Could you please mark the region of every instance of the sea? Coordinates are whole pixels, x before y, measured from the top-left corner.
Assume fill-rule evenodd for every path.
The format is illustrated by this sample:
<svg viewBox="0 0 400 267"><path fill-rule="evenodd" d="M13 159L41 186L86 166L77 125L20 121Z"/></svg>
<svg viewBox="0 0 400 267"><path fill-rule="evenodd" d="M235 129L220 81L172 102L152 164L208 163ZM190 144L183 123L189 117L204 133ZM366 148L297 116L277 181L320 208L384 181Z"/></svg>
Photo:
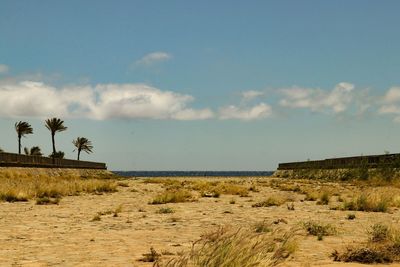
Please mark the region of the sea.
<svg viewBox="0 0 400 267"><path fill-rule="evenodd" d="M251 177L270 176L275 172L273 171L112 171L118 175L128 177Z"/></svg>

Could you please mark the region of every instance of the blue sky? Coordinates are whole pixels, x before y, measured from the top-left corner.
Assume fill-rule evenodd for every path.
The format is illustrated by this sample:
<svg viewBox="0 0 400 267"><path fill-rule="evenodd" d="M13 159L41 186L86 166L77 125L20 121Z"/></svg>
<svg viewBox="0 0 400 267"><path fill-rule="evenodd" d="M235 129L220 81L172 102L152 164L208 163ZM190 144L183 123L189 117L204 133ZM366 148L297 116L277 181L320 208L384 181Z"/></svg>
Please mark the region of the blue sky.
<svg viewBox="0 0 400 267"><path fill-rule="evenodd" d="M35 132L23 140L23 146L40 145L47 155L51 150L50 135L43 125L44 118L58 116L65 120L68 130L56 136L57 149L65 151L68 157L75 157L71 141L78 136L84 136L93 141L95 154L81 156L84 160L105 161L111 170L273 170L279 162L365 154L378 154L386 151L399 152L400 112L400 32L398 28L399 1L342 1L62 1L1 1L0 6L0 147L9 152L17 151L16 135L12 125L19 120L30 121Z"/></svg>

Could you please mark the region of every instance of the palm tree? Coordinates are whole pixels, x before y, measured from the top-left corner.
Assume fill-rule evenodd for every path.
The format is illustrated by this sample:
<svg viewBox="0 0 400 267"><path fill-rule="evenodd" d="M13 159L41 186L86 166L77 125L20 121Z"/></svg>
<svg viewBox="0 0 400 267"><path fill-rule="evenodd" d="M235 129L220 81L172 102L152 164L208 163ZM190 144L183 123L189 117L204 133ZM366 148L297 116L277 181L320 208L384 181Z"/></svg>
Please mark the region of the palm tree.
<svg viewBox="0 0 400 267"><path fill-rule="evenodd" d="M5 151L1 148L0 147L0 152L4 152Z"/></svg>
<svg viewBox="0 0 400 267"><path fill-rule="evenodd" d="M21 137L22 137L28 134L32 134L33 132L33 130L31 126L28 122L24 122L20 121L15 123L15 129L17 133L18 137L18 153L21 154Z"/></svg>
<svg viewBox="0 0 400 267"><path fill-rule="evenodd" d="M56 155L55 140L55 136L56 132L61 132L67 130L67 126L66 128L63 124L65 122L58 118L52 118L46 120L45 123L46 128L51 132L52 139L53 157Z"/></svg>
<svg viewBox="0 0 400 267"><path fill-rule="evenodd" d="M41 150L39 146L35 146L30 149L26 147L24 149L25 154L27 155L36 156L42 156Z"/></svg>
<svg viewBox="0 0 400 267"><path fill-rule="evenodd" d="M84 137L77 137L76 139L72 141L72 142L76 148L74 151L77 150L78 152L77 160L80 160L80 155L81 151L83 151L89 154L90 153L92 153L93 146L91 142L91 141Z"/></svg>

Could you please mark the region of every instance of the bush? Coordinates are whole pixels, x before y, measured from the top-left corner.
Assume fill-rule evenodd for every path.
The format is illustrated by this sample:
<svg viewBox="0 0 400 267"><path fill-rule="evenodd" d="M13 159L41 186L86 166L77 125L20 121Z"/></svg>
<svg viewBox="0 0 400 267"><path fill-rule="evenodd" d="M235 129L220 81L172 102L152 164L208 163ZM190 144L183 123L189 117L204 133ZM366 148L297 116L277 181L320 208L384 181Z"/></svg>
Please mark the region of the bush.
<svg viewBox="0 0 400 267"><path fill-rule="evenodd" d="M376 212L387 212L389 204L390 204L390 199L382 195L377 195L363 193L354 199L350 201L344 201L343 204L343 210L359 211Z"/></svg>
<svg viewBox="0 0 400 267"><path fill-rule="evenodd" d="M369 235L368 242L357 247L347 247L344 252L339 252L336 250L331 254L335 261L354 262L365 263L369 264L376 263L383 263L400 262L400 230L397 228L378 223L379 224L374 224L368 232Z"/></svg>
<svg viewBox="0 0 400 267"><path fill-rule="evenodd" d="M173 203L188 202L193 200L193 196L192 195L189 191L185 190L178 190L174 191L165 191L164 193L160 194L153 199L149 204L160 204Z"/></svg>
<svg viewBox="0 0 400 267"><path fill-rule="evenodd" d="M46 205L53 204L58 205L60 201L60 198L50 198L46 196L44 197L39 198L36 200L36 204L39 205Z"/></svg>
<svg viewBox="0 0 400 267"><path fill-rule="evenodd" d="M329 224L324 224L317 222L313 221L309 221L307 222L303 222L303 227L307 232L308 234L312 235L317 236L319 240L322 240L322 237L325 236L335 235L336 233L336 228L333 226Z"/></svg>
<svg viewBox="0 0 400 267"><path fill-rule="evenodd" d="M156 212L160 214L165 214L174 213L174 210L172 208L168 207L163 207L161 208Z"/></svg>
<svg viewBox="0 0 400 267"><path fill-rule="evenodd" d="M239 267L262 266L274 266L282 262L290 256L298 248L294 238L295 234L293 231L282 232L280 231L273 231L265 233L253 233L244 229L231 229L221 228L216 231L202 235L202 238L194 243L191 251L180 256L166 262L158 262L160 266L169 266L216 267L231 267L235 266Z"/></svg>
<svg viewBox="0 0 400 267"><path fill-rule="evenodd" d="M283 205L281 204L285 203L285 200L275 197L269 197L267 200L256 203L251 206L254 207L263 207L278 206Z"/></svg>

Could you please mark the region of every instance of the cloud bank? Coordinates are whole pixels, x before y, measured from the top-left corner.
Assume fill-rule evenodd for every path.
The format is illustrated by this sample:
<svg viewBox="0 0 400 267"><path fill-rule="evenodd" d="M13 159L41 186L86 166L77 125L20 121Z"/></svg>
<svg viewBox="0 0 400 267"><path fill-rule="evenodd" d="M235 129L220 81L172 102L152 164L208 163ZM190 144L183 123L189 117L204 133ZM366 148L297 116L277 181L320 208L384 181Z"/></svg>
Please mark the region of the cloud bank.
<svg viewBox="0 0 400 267"><path fill-rule="evenodd" d="M164 119L187 120L195 120L208 119L214 116L213 112L209 109L193 109L188 106L194 99L192 96L168 91L163 91L154 87L144 84L101 84L94 86L70 86L61 88L57 88L40 82L24 81L22 82L0 83L0 105L2 108L0 111L0 117L33 117L42 118L52 116L57 116L71 118L86 118L98 120L113 119Z"/></svg>
<svg viewBox="0 0 400 267"><path fill-rule="evenodd" d="M393 87L389 89L381 96L369 96L369 90L356 90L354 84L343 82L339 83L330 90L324 90L317 88L305 88L297 87L276 89L274 98L268 102L276 101L273 103L265 103L260 100L265 98L265 93L258 91L248 91L242 92L237 104L229 104L219 107L215 107L215 113L210 107L198 108L193 108L194 97L190 95L167 90L162 90L150 85L139 83L115 84L79 85L55 87L44 82L14 79L10 77L6 77L0 80L0 117L7 118L45 118L55 116L65 118L84 118L96 120L123 119L140 119L179 120L183 121L212 119L229 120L229 119L247 121L269 118L281 111L278 107L282 107L286 109L305 109L315 112L334 115L344 114L358 116L368 110L382 116L392 116L395 122L400 122L400 87Z"/></svg>
<svg viewBox="0 0 400 267"><path fill-rule="evenodd" d="M351 103L353 98L352 92L354 88L354 84L343 82L338 84L330 91L318 89L306 88L302 88L296 87L288 89L281 89L281 93L283 94L283 99L280 100L279 104L284 107L293 108L305 108L315 112L319 112L326 111L334 113L340 113L346 110Z"/></svg>

